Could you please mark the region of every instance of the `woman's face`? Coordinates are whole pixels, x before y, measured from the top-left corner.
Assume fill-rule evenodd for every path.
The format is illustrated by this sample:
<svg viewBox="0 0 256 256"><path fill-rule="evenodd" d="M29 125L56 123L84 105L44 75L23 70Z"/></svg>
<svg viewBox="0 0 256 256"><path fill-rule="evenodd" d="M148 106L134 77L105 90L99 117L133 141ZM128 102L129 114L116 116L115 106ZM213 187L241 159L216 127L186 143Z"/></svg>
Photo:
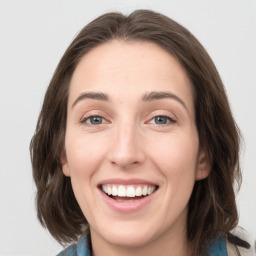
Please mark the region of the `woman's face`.
<svg viewBox="0 0 256 256"><path fill-rule="evenodd" d="M65 143L65 155L62 160L64 174L71 177L72 186L77 200L85 216L89 223L93 242L123 246L133 247L145 245L166 237L186 237L186 223L188 203L195 181L204 178L209 174L204 154L199 148L199 140L195 122L195 115L192 86L184 70L175 58L155 44L147 42L133 42L111 41L95 48L84 56L74 72L70 85Z"/></svg>

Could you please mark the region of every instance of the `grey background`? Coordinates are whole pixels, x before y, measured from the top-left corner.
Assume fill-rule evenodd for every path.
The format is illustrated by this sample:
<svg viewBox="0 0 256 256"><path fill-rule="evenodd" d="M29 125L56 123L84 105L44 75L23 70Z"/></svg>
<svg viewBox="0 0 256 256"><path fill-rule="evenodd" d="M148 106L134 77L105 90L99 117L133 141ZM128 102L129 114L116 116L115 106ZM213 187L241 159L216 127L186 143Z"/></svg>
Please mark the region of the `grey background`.
<svg viewBox="0 0 256 256"><path fill-rule="evenodd" d="M245 145L241 153L241 160L244 177L242 188L237 199L240 213L240 224L250 232L252 236L256 238L256 157L256 102L255 98L256 90L256 0L217 0L213 1L201 0L178 0L116 1L48 0L41 1L31 0L0 0L0 208L0 255L53 255L62 249L38 223L34 203L35 189L32 179L29 153L28 149L31 137L34 131L38 115L45 91L57 64L60 58L71 41L80 29L91 20L99 15L109 11L120 11L128 13L135 9L140 8L152 9L163 13L179 22L190 30L204 45L212 57L218 69L225 84L235 118L242 132Z"/></svg>

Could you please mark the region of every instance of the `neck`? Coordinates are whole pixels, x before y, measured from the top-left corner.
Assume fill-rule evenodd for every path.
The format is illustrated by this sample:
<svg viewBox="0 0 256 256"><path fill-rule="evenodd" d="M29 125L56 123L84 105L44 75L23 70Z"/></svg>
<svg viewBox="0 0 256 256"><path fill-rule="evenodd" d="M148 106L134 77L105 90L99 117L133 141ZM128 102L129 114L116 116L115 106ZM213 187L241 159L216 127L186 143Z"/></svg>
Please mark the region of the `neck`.
<svg viewBox="0 0 256 256"><path fill-rule="evenodd" d="M179 232L164 235L143 245L134 247L135 246L122 246L108 243L105 239L97 239L95 236L98 234L92 234L92 242L93 256L135 256L133 255L140 256L156 256L154 255L161 256L171 255L174 256L189 256L189 248L187 240L186 230L185 228ZM95 238L97 242L95 245Z"/></svg>

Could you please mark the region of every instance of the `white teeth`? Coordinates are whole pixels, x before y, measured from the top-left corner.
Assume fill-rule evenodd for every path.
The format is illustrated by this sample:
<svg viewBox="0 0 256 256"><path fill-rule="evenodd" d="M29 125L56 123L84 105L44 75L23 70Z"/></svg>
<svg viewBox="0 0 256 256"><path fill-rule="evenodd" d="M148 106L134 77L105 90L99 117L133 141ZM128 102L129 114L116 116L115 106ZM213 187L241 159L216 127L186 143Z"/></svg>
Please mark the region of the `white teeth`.
<svg viewBox="0 0 256 256"><path fill-rule="evenodd" d="M103 184L102 189L106 194L107 192L107 187L108 186L104 185Z"/></svg>
<svg viewBox="0 0 256 256"><path fill-rule="evenodd" d="M123 197L127 196L126 195L126 191L125 187L121 185L120 187L119 185L118 192L118 196Z"/></svg>
<svg viewBox="0 0 256 256"><path fill-rule="evenodd" d="M126 186L122 185L118 185L104 184L106 185L102 185L102 189L106 194L114 196L124 197L128 197L132 198L136 196L146 196L151 194L156 190L156 186L150 185L132 185Z"/></svg>
<svg viewBox="0 0 256 256"><path fill-rule="evenodd" d="M141 187L137 187L136 190L135 195L138 196L142 196L142 188Z"/></svg>
<svg viewBox="0 0 256 256"><path fill-rule="evenodd" d="M147 192L148 194L149 195L153 193L154 189L154 187L149 187Z"/></svg>
<svg viewBox="0 0 256 256"><path fill-rule="evenodd" d="M113 186L112 189L112 194L113 196L117 196L118 195L118 191L116 186Z"/></svg>
<svg viewBox="0 0 256 256"><path fill-rule="evenodd" d="M144 186L142 192L143 195L146 196L148 194L147 187L148 186Z"/></svg>
<svg viewBox="0 0 256 256"><path fill-rule="evenodd" d="M112 190L110 186L107 188L107 192L109 196L110 195L112 194Z"/></svg>
<svg viewBox="0 0 256 256"><path fill-rule="evenodd" d="M126 191L126 196L129 197L135 197L135 188L131 186L128 186L127 190Z"/></svg>

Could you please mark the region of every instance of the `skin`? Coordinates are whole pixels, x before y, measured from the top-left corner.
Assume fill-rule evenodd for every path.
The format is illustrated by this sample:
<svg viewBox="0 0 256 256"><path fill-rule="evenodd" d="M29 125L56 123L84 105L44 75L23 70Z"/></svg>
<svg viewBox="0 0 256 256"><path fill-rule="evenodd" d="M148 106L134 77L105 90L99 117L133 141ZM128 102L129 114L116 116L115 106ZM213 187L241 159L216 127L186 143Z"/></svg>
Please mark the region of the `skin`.
<svg viewBox="0 0 256 256"><path fill-rule="evenodd" d="M125 42L116 40L104 44L93 49L83 57L74 72L70 85L65 142L65 152L62 157L63 173L71 178L72 186L78 202L90 226L93 250L93 254L97 256L132 255L170 255L189 255L186 233L187 206L195 181L206 178L209 173L209 168L204 152L200 149L198 134L195 122L195 112L192 86L184 70L175 58L158 46L149 42ZM103 200L99 187L102 181L113 178L126 180L133 179L142 179L157 185L158 188L150 202L140 210L129 213L118 212L110 208ZM152 92L167 92L176 96L145 101L145 96ZM103 93L109 97L107 101L102 99L80 98L81 94L93 92ZM98 116L99 123L92 123L91 115ZM165 116L163 124L157 121L156 116Z"/></svg>

